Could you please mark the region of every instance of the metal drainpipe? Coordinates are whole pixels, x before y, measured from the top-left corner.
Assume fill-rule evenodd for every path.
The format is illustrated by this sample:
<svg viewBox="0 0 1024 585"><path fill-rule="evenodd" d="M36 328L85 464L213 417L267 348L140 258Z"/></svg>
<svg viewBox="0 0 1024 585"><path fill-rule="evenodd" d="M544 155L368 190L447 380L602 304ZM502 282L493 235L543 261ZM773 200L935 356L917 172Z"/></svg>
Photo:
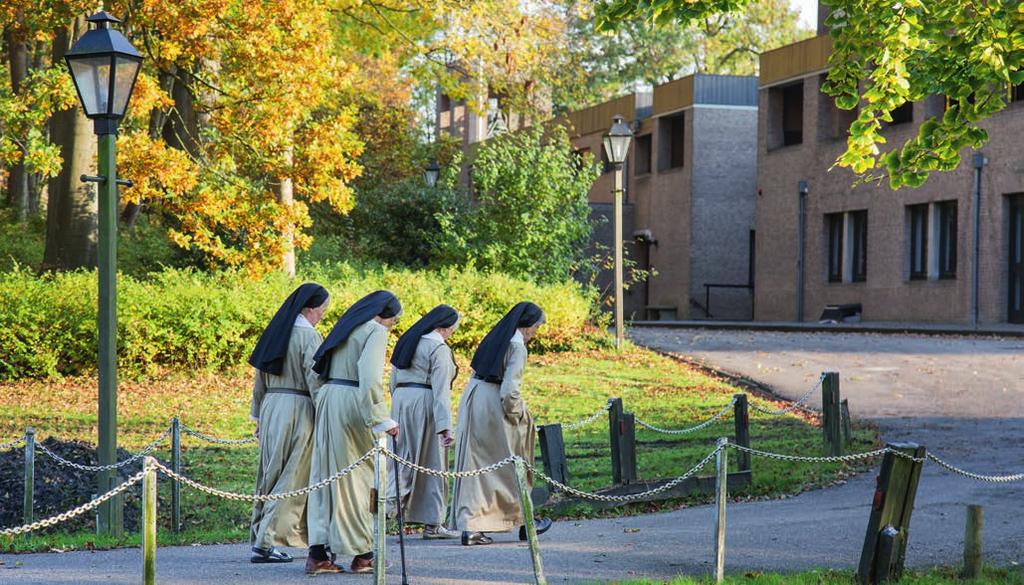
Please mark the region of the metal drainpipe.
<svg viewBox="0 0 1024 585"><path fill-rule="evenodd" d="M977 327L979 320L979 272L980 250L980 218L981 196L982 169L989 161L982 153L978 152L973 155L974 179L973 214L973 234L971 296L971 323L973 327Z"/></svg>
<svg viewBox="0 0 1024 585"><path fill-rule="evenodd" d="M798 250L796 284L796 319L799 323L804 321L804 291L805 269L805 243L806 221L806 199L808 192L808 186L805 180L798 181L798 225L797 242Z"/></svg>

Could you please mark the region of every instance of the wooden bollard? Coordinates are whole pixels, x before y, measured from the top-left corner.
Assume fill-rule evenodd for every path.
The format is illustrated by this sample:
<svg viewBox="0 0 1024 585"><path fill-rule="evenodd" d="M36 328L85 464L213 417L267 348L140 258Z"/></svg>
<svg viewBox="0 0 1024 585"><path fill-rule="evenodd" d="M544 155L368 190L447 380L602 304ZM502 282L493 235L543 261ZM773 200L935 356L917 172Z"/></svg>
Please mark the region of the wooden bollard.
<svg viewBox="0 0 1024 585"><path fill-rule="evenodd" d="M635 483L638 478L637 471L636 448L636 436L635 417L632 412L623 412L620 427L620 453L621 483L626 484Z"/></svg>
<svg viewBox="0 0 1024 585"><path fill-rule="evenodd" d="M980 577L982 572L982 546L983 508L979 505L968 505L967 510L964 543L964 563L962 575L963 579L972 579Z"/></svg>
<svg viewBox="0 0 1024 585"><path fill-rule="evenodd" d="M35 433L33 428L27 428L24 439L24 485L23 516L24 524L29 524L33 522L34 495L34 465L35 443Z"/></svg>
<svg viewBox="0 0 1024 585"><path fill-rule="evenodd" d="M378 450L375 456L375 475L374 479L375 499L373 511L374 515L374 579L375 585L386 585L386 503L387 485L386 456L382 453L386 448L386 439L382 437L377 442Z"/></svg>
<svg viewBox="0 0 1024 585"><path fill-rule="evenodd" d="M727 438L719 438L717 442L716 467L716 537L715 541L716 563L716 583L721 583L724 579L725 549L726 503L728 495L727 488L728 479L727 464Z"/></svg>
<svg viewBox="0 0 1024 585"><path fill-rule="evenodd" d="M734 406L734 419L735 441L738 446L750 447L748 396L745 394L736 394L734 397L735 401ZM747 471L751 470L751 454L740 450L737 454L737 471Z"/></svg>
<svg viewBox="0 0 1024 585"><path fill-rule="evenodd" d="M842 456L843 447L841 437L839 375L835 372L825 372L822 384L822 402L824 442L827 453L832 456Z"/></svg>
<svg viewBox="0 0 1024 585"><path fill-rule="evenodd" d="M524 524L535 576L535 584L540 585L547 585L543 569L535 523L534 518L533 505L530 488L528 484L526 469L523 460L517 457L514 464L514 470L516 478Z"/></svg>
<svg viewBox="0 0 1024 585"><path fill-rule="evenodd" d="M143 468L145 472L143 479L142 510L142 542L143 564L143 585L155 585L156 581L155 568L155 557L157 542L157 475L154 457L146 456L143 460Z"/></svg>
<svg viewBox="0 0 1024 585"><path fill-rule="evenodd" d="M568 485L569 481L562 428L561 424L551 424L538 427L538 434L541 452L542 463L546 474L556 481ZM554 486L550 486L553 492L555 490Z"/></svg>
<svg viewBox="0 0 1024 585"><path fill-rule="evenodd" d="M617 485L622 483L621 452L621 432L623 409L623 404L621 398L614 397L609 399L609 407L608 411L609 421L609 433L611 457L612 477L612 482Z"/></svg>
<svg viewBox="0 0 1024 585"><path fill-rule="evenodd" d="M844 444L848 446L852 444L853 438L852 422L850 414L848 400L843 398L840 403L841 405L840 412L841 410L842 428L843 438Z"/></svg>
<svg viewBox="0 0 1024 585"><path fill-rule="evenodd" d="M177 417L172 418L172 432L171 434L172 442L171 465L174 472L180 474L181 468L180 419ZM179 532L181 528L181 511L180 507L181 487L179 482L175 481L171 483L172 528L173 532Z"/></svg>

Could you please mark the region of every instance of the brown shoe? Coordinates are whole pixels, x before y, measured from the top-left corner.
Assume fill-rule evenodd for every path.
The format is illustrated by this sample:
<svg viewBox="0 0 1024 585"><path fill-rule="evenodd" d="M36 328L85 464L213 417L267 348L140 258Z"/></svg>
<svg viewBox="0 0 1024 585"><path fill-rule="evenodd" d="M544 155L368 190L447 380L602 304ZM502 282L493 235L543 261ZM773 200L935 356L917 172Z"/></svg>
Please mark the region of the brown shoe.
<svg viewBox="0 0 1024 585"><path fill-rule="evenodd" d="M350 568L352 573L362 574L374 572L374 558L361 558L357 556L353 558Z"/></svg>
<svg viewBox="0 0 1024 585"><path fill-rule="evenodd" d="M338 566L330 560L318 561L311 557L307 557L305 568L306 574L313 576L320 574L332 574L343 573L344 569Z"/></svg>

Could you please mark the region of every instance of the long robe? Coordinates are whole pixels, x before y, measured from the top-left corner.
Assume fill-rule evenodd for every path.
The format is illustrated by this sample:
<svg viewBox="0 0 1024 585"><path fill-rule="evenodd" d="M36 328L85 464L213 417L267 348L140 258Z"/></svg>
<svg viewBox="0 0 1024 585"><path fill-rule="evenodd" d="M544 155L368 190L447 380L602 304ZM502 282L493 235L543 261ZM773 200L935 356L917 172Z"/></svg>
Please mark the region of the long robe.
<svg viewBox="0 0 1024 585"><path fill-rule="evenodd" d="M255 494L266 494L290 491L305 487L309 478L314 422L313 396L321 382L311 370L314 354L322 341L321 335L314 327L296 325L292 332L280 376L257 370L250 408L250 416L259 422L259 467L257 473ZM277 501L255 502L252 510L250 538L252 546L267 549L276 546L305 547L307 543L306 517L307 513L307 499L304 495ZM310 397L272 391L281 388L310 393Z"/></svg>
<svg viewBox="0 0 1024 585"><path fill-rule="evenodd" d="M506 353L504 377L500 384L490 383L473 377L469 382L460 401L457 429L455 467L457 471L467 471L491 465L514 454L529 462L534 460L535 431L533 418L520 394L520 384L527 360L527 348L521 341L512 340ZM524 523L513 465L507 465L499 470L479 476L455 480L453 490L452 526L460 530L491 532L502 532ZM527 477L528 483L532 487L532 477Z"/></svg>
<svg viewBox="0 0 1024 585"><path fill-rule="evenodd" d="M374 447L375 437L373 426L390 421L384 393L383 377L388 330L377 322L371 320L355 329L344 343L333 351L328 372L330 378L359 381L358 387L327 383L317 392L313 455L309 480L311 484L322 480L345 468ZM354 556L372 551L372 516L370 512L370 493L374 478L374 467L371 459L329 486L309 494L309 542L314 545L327 545L334 554Z"/></svg>
<svg viewBox="0 0 1024 585"><path fill-rule="evenodd" d="M439 336L423 336L418 344L409 368L393 370L391 376L392 405L391 416L400 425L401 431L396 440L396 451L401 457L432 469L447 469L446 451L441 444L440 432L452 430L451 417L451 385L456 376L456 367L451 350ZM399 465L397 482L400 486L405 521L436 526L444 523L447 504L447 479L421 473ZM429 384L432 388L396 387L399 383Z"/></svg>

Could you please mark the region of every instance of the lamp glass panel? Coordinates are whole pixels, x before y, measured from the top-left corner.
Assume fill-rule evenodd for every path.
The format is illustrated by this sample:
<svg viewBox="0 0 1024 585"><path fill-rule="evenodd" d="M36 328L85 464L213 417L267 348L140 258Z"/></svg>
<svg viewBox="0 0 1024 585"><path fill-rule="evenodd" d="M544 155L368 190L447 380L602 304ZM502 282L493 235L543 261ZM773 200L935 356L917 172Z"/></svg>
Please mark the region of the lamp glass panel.
<svg viewBox="0 0 1024 585"><path fill-rule="evenodd" d="M109 112L119 117L124 115L133 87L135 79L138 73L141 64L139 61L122 57L115 57L116 68L114 86L113 109Z"/></svg>
<svg viewBox="0 0 1024 585"><path fill-rule="evenodd" d="M605 135L603 138L603 145L606 157L610 163L615 161L611 135Z"/></svg>
<svg viewBox="0 0 1024 585"><path fill-rule="evenodd" d="M614 155L613 162L621 163L625 161L629 146L630 140L630 136L613 136L611 139L611 143Z"/></svg>
<svg viewBox="0 0 1024 585"><path fill-rule="evenodd" d="M439 170L432 169L428 169L424 171L424 176L426 184L430 187L434 187L438 179L439 174Z"/></svg>
<svg viewBox="0 0 1024 585"><path fill-rule="evenodd" d="M111 57L107 56L85 57L68 59L72 74L80 93L83 107L87 116L106 113L109 102L110 76L111 72Z"/></svg>

